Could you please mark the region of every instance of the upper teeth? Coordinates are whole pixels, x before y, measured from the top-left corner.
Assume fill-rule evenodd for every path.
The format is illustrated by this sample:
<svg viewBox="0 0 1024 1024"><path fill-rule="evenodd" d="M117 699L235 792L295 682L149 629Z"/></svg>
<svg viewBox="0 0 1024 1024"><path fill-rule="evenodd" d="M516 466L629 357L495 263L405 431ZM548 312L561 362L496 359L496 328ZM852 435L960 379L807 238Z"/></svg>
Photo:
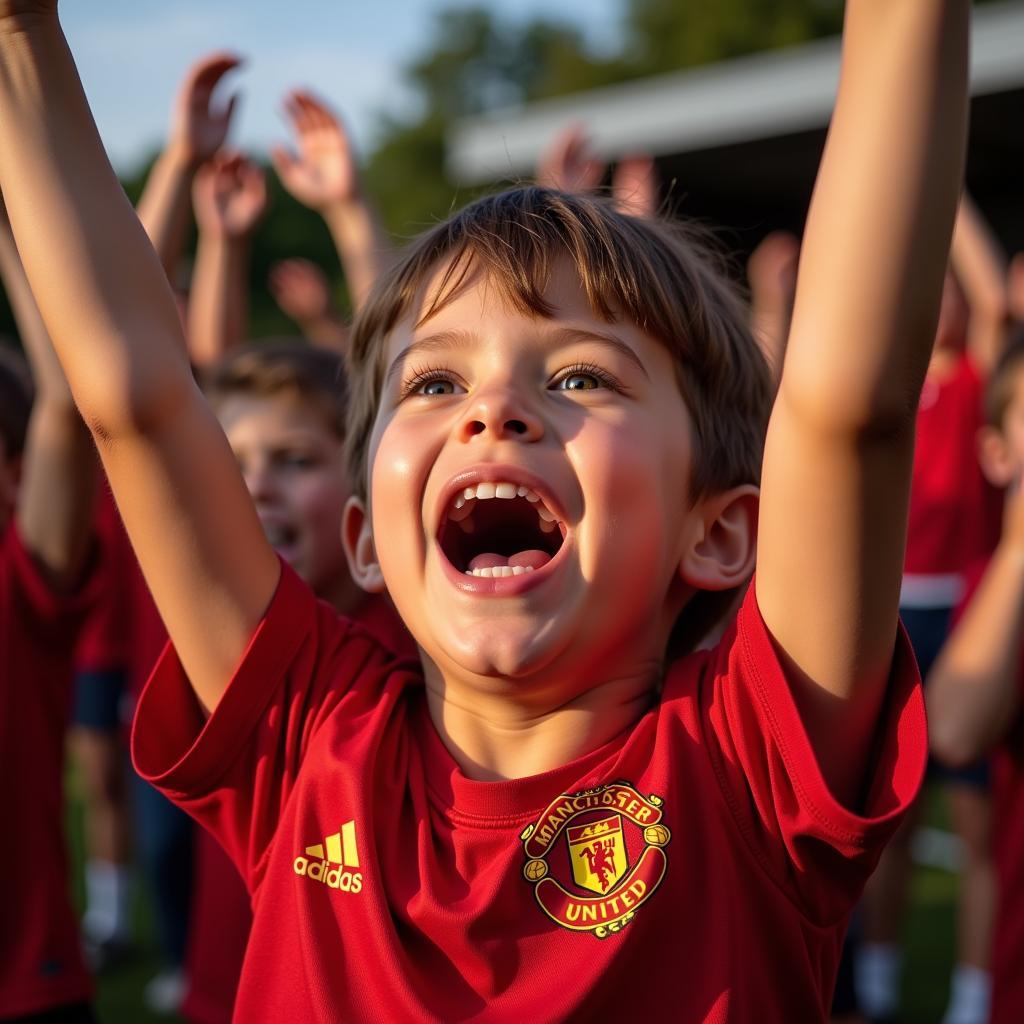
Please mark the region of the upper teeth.
<svg viewBox="0 0 1024 1024"><path fill-rule="evenodd" d="M523 497L532 502L540 502L540 497L535 492L524 486L508 482L485 482L472 486L466 487L455 500L455 508L461 508L468 500L477 499L490 499L494 498L511 499L518 497Z"/></svg>

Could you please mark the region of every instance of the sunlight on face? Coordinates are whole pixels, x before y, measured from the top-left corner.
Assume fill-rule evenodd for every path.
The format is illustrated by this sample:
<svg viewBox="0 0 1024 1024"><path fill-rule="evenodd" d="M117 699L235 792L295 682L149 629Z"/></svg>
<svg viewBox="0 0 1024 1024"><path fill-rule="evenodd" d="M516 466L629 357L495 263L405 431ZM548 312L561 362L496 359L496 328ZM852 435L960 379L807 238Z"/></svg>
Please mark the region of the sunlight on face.
<svg viewBox="0 0 1024 1024"><path fill-rule="evenodd" d="M545 294L556 310L552 320L528 316L509 306L483 276L472 273L454 297L423 325L410 316L389 338L388 372L370 445L372 526L385 582L405 622L444 678L555 679L568 690L590 685L596 673L660 658L677 603L669 598L676 585L688 497L693 432L668 348L627 323L608 323L593 312L571 267L560 267ZM441 272L425 289L418 309L425 309Z"/></svg>

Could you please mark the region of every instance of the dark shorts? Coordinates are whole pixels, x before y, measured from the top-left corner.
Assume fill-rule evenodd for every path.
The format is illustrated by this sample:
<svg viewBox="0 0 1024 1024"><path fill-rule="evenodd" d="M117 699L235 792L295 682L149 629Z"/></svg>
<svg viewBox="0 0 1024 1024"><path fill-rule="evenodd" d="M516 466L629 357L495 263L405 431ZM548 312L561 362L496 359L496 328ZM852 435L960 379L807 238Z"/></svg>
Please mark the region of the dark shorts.
<svg viewBox="0 0 1024 1024"><path fill-rule="evenodd" d="M949 632L952 608L910 608L900 607L900 614L915 654L923 680L927 683L927 677L940 652ZM928 775L930 779L945 784L958 784L988 790L990 782L990 768L987 758L964 768L952 769L933 758L929 762Z"/></svg>
<svg viewBox="0 0 1024 1024"><path fill-rule="evenodd" d="M81 671L76 674L74 685L74 704L72 721L74 725L97 732L118 732L124 723L122 711L126 686L126 674L121 668L101 671Z"/></svg>

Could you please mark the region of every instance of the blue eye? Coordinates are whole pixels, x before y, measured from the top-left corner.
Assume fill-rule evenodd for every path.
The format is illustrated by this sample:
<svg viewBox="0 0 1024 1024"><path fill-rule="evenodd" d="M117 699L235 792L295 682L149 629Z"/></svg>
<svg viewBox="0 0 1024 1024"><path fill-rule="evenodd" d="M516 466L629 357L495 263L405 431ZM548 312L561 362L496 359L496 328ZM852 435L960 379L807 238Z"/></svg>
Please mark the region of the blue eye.
<svg viewBox="0 0 1024 1024"><path fill-rule="evenodd" d="M417 390L420 394L427 395L449 395L454 393L454 385L452 381L445 379L434 379L421 384Z"/></svg>
<svg viewBox="0 0 1024 1024"><path fill-rule="evenodd" d="M597 378L592 374L586 373L573 373L562 378L558 383L559 390L591 390L599 388L601 385Z"/></svg>

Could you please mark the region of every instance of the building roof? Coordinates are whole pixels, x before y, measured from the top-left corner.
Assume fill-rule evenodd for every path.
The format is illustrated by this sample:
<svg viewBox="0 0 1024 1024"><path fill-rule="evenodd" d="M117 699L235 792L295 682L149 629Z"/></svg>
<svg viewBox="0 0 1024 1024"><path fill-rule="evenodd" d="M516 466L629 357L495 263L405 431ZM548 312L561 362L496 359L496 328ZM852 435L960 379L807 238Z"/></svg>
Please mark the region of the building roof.
<svg viewBox="0 0 1024 1024"><path fill-rule="evenodd" d="M499 111L457 122L448 135L448 167L453 178L468 185L529 175L552 138L570 122L581 124L597 154L610 159L635 150L660 157L823 128L832 110L839 75L840 41L838 37L793 47ZM1024 87L1024 0L1011 0L979 7L974 11L971 47L971 92L975 97Z"/></svg>

